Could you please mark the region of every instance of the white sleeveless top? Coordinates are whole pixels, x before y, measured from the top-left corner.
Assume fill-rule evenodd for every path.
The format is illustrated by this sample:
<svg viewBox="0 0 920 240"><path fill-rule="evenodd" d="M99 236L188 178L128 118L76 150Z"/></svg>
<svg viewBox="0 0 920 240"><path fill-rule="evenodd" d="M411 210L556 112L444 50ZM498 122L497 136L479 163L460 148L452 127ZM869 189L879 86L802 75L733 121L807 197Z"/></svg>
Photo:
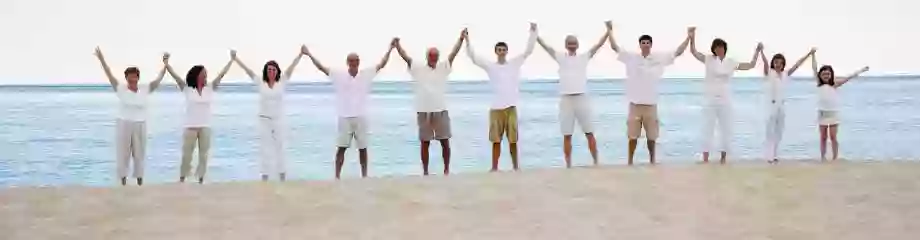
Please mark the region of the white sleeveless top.
<svg viewBox="0 0 920 240"><path fill-rule="evenodd" d="M260 105L259 116L262 116L272 118L278 118L283 116L283 99L284 93L288 79L287 77L283 77L271 87L265 82L264 82L260 76L258 79L253 79L259 82L259 88L258 88L260 100L259 99Z"/></svg>
<svg viewBox="0 0 920 240"><path fill-rule="evenodd" d="M819 99L818 106L819 110L824 111L837 111L839 107L839 101L838 96L837 89L829 85L826 84L818 87L818 95Z"/></svg>
<svg viewBox="0 0 920 240"><path fill-rule="evenodd" d="M185 127L209 127L212 113L211 107L214 93L212 86L203 86L200 95L197 89L190 87L185 87L183 91L186 99L186 116Z"/></svg>
<svg viewBox="0 0 920 240"><path fill-rule="evenodd" d="M119 100L119 114L118 119L141 122L145 121L147 117L147 113L148 97L150 92L148 84L137 84L137 92L134 92L128 89L127 83L120 83L116 88L116 95Z"/></svg>
<svg viewBox="0 0 920 240"><path fill-rule="evenodd" d="M774 69L769 69L767 75L765 79L765 90L764 95L767 103L771 103L774 101L779 102L783 101L785 97L784 94L786 86L790 78L787 71L783 71L782 73L777 73Z"/></svg>

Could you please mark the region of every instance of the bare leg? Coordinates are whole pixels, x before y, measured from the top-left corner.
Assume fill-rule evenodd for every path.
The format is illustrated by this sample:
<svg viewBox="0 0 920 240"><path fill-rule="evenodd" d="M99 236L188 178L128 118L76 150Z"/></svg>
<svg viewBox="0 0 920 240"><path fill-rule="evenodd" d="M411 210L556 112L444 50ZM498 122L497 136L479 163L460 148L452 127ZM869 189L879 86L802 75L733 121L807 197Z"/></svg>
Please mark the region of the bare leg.
<svg viewBox="0 0 920 240"><path fill-rule="evenodd" d="M832 160L836 161L838 159L838 155L839 145L837 140L837 136L838 128L839 125L836 124L834 125L829 126L828 130L829 132L829 136L832 148Z"/></svg>
<svg viewBox="0 0 920 240"><path fill-rule="evenodd" d="M647 148L649 152L650 162L652 165L656 164L655 157L655 150L656 142L653 140L647 140Z"/></svg>
<svg viewBox="0 0 920 240"><path fill-rule="evenodd" d="M564 159L566 168L571 168L571 160L572 144L571 146L572 136L570 135L564 135L563 147L564 155Z"/></svg>
<svg viewBox="0 0 920 240"><path fill-rule="evenodd" d="M498 170L498 161L500 157L500 142L496 143L492 143L492 164L490 172L497 172Z"/></svg>
<svg viewBox="0 0 920 240"><path fill-rule="evenodd" d="M629 139L628 142L628 165L633 165L634 156L635 150L637 146L637 139Z"/></svg>
<svg viewBox="0 0 920 240"><path fill-rule="evenodd" d="M598 154L596 143L596 140L593 134L594 133L587 133L585 134L587 139L589 150L591 154L593 160L593 164L596 166L599 165Z"/></svg>
<svg viewBox="0 0 920 240"><path fill-rule="evenodd" d="M720 164L726 164L727 160L727 152L723 151L721 153Z"/></svg>
<svg viewBox="0 0 920 240"><path fill-rule="evenodd" d="M819 126L820 136L820 149L821 161L823 162L827 160L826 157L826 153L828 134L827 135L828 127L829 126L825 126L821 125L823 126Z"/></svg>
<svg viewBox="0 0 920 240"><path fill-rule="evenodd" d="M336 179L340 179L341 170L344 163L345 152L347 148L341 147L337 148L335 163L335 177Z"/></svg>
<svg viewBox="0 0 920 240"><path fill-rule="evenodd" d="M180 183L184 183L185 182L185 178L187 177L184 177L180 176L180 181L179 179Z"/></svg>
<svg viewBox="0 0 920 240"><path fill-rule="evenodd" d="M704 164L709 163L709 152L703 152L702 154L703 162Z"/></svg>
<svg viewBox="0 0 920 240"><path fill-rule="evenodd" d="M421 159L423 171L423 175L429 175L428 167L429 165L429 153L430 141L422 141L421 144L420 155L421 153Z"/></svg>
<svg viewBox="0 0 920 240"><path fill-rule="evenodd" d="M127 183L127 179L126 177L122 177L121 179L121 183L124 187Z"/></svg>
<svg viewBox="0 0 920 240"><path fill-rule="evenodd" d="M518 163L517 143L509 143L510 153L511 154L513 170L515 171L519 171L520 169Z"/></svg>
<svg viewBox="0 0 920 240"><path fill-rule="evenodd" d="M139 186L143 185L143 178L137 178L137 185Z"/></svg>
<svg viewBox="0 0 920 240"><path fill-rule="evenodd" d="M368 151L365 147L365 149L359 149L359 160L361 171L362 178L366 178L368 175Z"/></svg>
<svg viewBox="0 0 920 240"><path fill-rule="evenodd" d="M442 148L442 155L444 167L444 175L449 175L449 170L451 151L449 140L450 139L441 139L443 140L439 140Z"/></svg>

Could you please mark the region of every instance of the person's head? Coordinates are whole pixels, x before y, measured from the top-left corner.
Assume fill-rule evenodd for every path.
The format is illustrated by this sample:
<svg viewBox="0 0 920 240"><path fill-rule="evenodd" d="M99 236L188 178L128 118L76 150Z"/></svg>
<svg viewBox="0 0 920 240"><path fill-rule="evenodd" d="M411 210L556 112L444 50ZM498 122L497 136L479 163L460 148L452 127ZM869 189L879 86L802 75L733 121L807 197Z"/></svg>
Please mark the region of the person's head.
<svg viewBox="0 0 920 240"><path fill-rule="evenodd" d="M188 87L195 89L200 89L207 84L207 72L204 66L200 65L195 65L187 72L186 79Z"/></svg>
<svg viewBox="0 0 920 240"><path fill-rule="evenodd" d="M567 50L572 52L577 51L577 50L579 46L579 42L577 38L573 35L569 35L565 37L565 47Z"/></svg>
<svg viewBox="0 0 920 240"><path fill-rule="evenodd" d="M773 56L770 63L770 68L781 72L784 71L786 63L786 59L785 59L784 55L778 53L774 55Z"/></svg>
<svg viewBox="0 0 920 240"><path fill-rule="evenodd" d="M720 38L716 38L712 41L711 48L711 53L716 56L720 57L724 57L726 55L728 47L727 46L727 42Z"/></svg>
<svg viewBox="0 0 920 240"><path fill-rule="evenodd" d="M817 86L821 86L825 84L830 84L828 85L834 86L835 84L834 80L835 76L834 70L833 70L832 66L828 65L824 65L819 69L818 74L818 82Z"/></svg>
<svg viewBox="0 0 920 240"><path fill-rule="evenodd" d="M649 35L641 35L639 39L639 44L641 52L645 54L649 53L653 45L653 40L651 36Z"/></svg>
<svg viewBox="0 0 920 240"><path fill-rule="evenodd" d="M358 54L354 53L349 53L346 58L346 63L349 69L356 69L359 67L360 63L360 59Z"/></svg>
<svg viewBox="0 0 920 240"><path fill-rule="evenodd" d="M139 75L140 73L138 68L136 67L129 67L125 69L124 74L124 75L126 79L129 84L136 84L139 80Z"/></svg>
<svg viewBox="0 0 920 240"><path fill-rule="evenodd" d="M509 49L508 50L508 46L506 42L497 42L494 47L494 51L496 55L500 58L504 58L507 54Z"/></svg>
<svg viewBox="0 0 920 240"><path fill-rule="evenodd" d="M270 60L264 64L262 74L264 83L265 82L276 82L280 80L281 75L280 68L277 62Z"/></svg>
<svg viewBox="0 0 920 240"><path fill-rule="evenodd" d="M427 50L426 56L427 64L432 67L436 66L439 59L439 50L436 48L432 47Z"/></svg>

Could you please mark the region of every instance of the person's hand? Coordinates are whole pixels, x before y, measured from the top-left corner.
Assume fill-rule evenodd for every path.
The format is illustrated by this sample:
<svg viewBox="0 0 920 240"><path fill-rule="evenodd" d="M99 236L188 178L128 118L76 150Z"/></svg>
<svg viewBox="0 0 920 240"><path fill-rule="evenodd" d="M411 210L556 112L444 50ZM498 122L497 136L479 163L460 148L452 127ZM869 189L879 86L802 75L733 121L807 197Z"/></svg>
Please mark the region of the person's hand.
<svg viewBox="0 0 920 240"><path fill-rule="evenodd" d="M612 30L613 27L612 22L613 21L607 20L609 21L605 21L605 25L608 30Z"/></svg>
<svg viewBox="0 0 920 240"><path fill-rule="evenodd" d="M537 24L533 22L531 22L530 25L530 31L537 31Z"/></svg>
<svg viewBox="0 0 920 240"><path fill-rule="evenodd" d="M461 33L462 37L467 40L468 40L469 34L469 32L467 28L464 28Z"/></svg>
<svg viewBox="0 0 920 240"><path fill-rule="evenodd" d="M758 51L762 51L763 49L763 45L760 41L757 45L756 50Z"/></svg>
<svg viewBox="0 0 920 240"><path fill-rule="evenodd" d="M810 49L809 55L813 55L815 54L817 49L813 47L813 48Z"/></svg>
<svg viewBox="0 0 920 240"><path fill-rule="evenodd" d="M870 67L869 69L869 66L866 66L862 68L861 71L861 72L865 72L869 71Z"/></svg>
<svg viewBox="0 0 920 240"><path fill-rule="evenodd" d="M696 27L694 26L692 26L687 28L687 32L688 36L694 37L695 35Z"/></svg>
<svg viewBox="0 0 920 240"><path fill-rule="evenodd" d="M309 57L310 53L310 52L308 48L304 45L302 45L301 48L301 53L304 55L308 55Z"/></svg>
<svg viewBox="0 0 920 240"><path fill-rule="evenodd" d="M98 57L102 57L102 52L100 48L100 47L97 46L94 50L94 56Z"/></svg>
<svg viewBox="0 0 920 240"><path fill-rule="evenodd" d="M460 35L461 38L465 38L468 32L468 29L467 28L463 28Z"/></svg>
<svg viewBox="0 0 920 240"><path fill-rule="evenodd" d="M233 49L231 49L230 52L231 59L236 59L237 55L237 51Z"/></svg>
<svg viewBox="0 0 920 240"><path fill-rule="evenodd" d="M391 42L391 46L395 48L398 47L399 47L400 43L400 38L398 37L394 37Z"/></svg>
<svg viewBox="0 0 920 240"><path fill-rule="evenodd" d="M162 60L164 64L168 64L169 59L170 57L170 53L166 52L164 52L162 58Z"/></svg>

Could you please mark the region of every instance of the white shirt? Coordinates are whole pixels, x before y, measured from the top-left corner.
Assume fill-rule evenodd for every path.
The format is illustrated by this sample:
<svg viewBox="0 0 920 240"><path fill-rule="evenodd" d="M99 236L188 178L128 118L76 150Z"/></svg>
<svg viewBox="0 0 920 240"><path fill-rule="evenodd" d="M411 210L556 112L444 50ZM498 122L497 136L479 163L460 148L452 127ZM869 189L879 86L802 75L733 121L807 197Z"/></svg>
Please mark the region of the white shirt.
<svg viewBox="0 0 920 240"><path fill-rule="evenodd" d="M777 102L782 102L784 99L784 94L786 85L790 79L787 71L783 71L782 73L777 73L774 69L769 69L765 81L765 92L764 94L765 98L768 103Z"/></svg>
<svg viewBox="0 0 920 240"><path fill-rule="evenodd" d="M504 109L509 107L516 106L519 98L520 69L527 57L533 52L537 37L536 32L531 31L524 54L509 59L503 64L492 62L488 62L477 57L470 44L467 44L466 50L473 63L486 71L493 89L493 99L491 105L491 109Z"/></svg>
<svg viewBox="0 0 920 240"><path fill-rule="evenodd" d="M839 99L837 89L830 85L826 84L818 87L818 93L819 99L818 106L819 110L826 111L837 111L839 107Z"/></svg>
<svg viewBox="0 0 920 240"><path fill-rule="evenodd" d="M731 96L730 82L733 75L739 65L739 63L733 59L727 57L721 60L714 55L706 56L705 63L706 71L704 81L704 95L706 100L710 103L729 103Z"/></svg>
<svg viewBox="0 0 920 240"><path fill-rule="evenodd" d="M251 79L259 85L258 90L260 98L259 102L260 102L259 116L262 116L272 118L278 118L283 117L283 98L287 82L289 81L289 77L285 76L282 76L279 81L275 82L273 86L269 87L268 83L262 80L262 76L257 76L257 79Z"/></svg>
<svg viewBox="0 0 920 240"><path fill-rule="evenodd" d="M330 70L329 77L333 84L335 90L337 111L338 117L358 117L365 116L367 112L367 103L371 89L370 87L373 80L378 73L376 67L369 67L371 68L360 69L355 76L351 76L347 70Z"/></svg>
<svg viewBox="0 0 920 240"><path fill-rule="evenodd" d="M618 55L618 60L625 64L627 77L625 82L626 96L629 101L634 104L653 105L657 104L659 93L659 84L664 72L665 67L672 65L676 57L673 52L650 53L647 57L643 56L639 53L622 51Z"/></svg>
<svg viewBox="0 0 920 240"><path fill-rule="evenodd" d="M442 61L437 63L434 68L430 67L426 61L417 62L413 61L409 68L409 72L414 81L415 107L417 112L440 112L446 110L446 102L445 98L447 86L448 77L452 70L450 63Z"/></svg>
<svg viewBox="0 0 920 240"><path fill-rule="evenodd" d="M119 114L118 118L123 120L144 122L147 117L148 98L150 91L149 85L145 84L137 84L137 92L134 92L128 89L127 83L119 83L116 88L116 95L119 100Z"/></svg>
<svg viewBox="0 0 920 240"><path fill-rule="evenodd" d="M586 93L587 75L587 65L591 58L590 53L586 53L571 55L566 51L565 51L555 53L554 59L559 65L558 73L559 75L559 92L561 95L578 94Z"/></svg>
<svg viewBox="0 0 920 240"><path fill-rule="evenodd" d="M201 93L199 94L198 90L191 87L185 87L183 91L186 99L186 116L185 127L209 127L212 113L211 108L214 92L212 86L206 86L201 87Z"/></svg>

